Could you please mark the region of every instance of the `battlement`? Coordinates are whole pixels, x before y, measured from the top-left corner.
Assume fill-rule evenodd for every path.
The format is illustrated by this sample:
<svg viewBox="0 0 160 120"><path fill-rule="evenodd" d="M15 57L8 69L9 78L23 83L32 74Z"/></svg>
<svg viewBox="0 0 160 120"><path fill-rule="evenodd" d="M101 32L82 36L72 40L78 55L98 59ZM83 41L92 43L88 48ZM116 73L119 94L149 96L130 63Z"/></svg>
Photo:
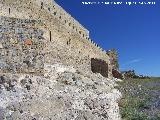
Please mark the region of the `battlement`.
<svg viewBox="0 0 160 120"><path fill-rule="evenodd" d="M35 19L35 15L38 19L39 18L42 16L36 16L37 12L36 14L33 8L33 7L40 10L43 10L38 12L41 12L43 15L42 11L48 12L46 13L49 14L57 20L58 20L59 27L60 26L64 26L68 31L68 32L72 33L76 33L78 35L83 39L89 40L91 43L92 44L99 48L98 49L102 50L102 48L101 48L89 38L89 31L84 27L76 20L69 14L60 6L54 1L50 0L24 0L20 1L14 0L6 0L4 1L0 1L0 15L5 16L11 17L24 18L29 19L27 18ZM22 6L23 4L27 4L24 6L26 8L22 8ZM105 52L104 49L103 51ZM19 8L18 6L19 4ZM54 20L53 21L54 23Z"/></svg>
<svg viewBox="0 0 160 120"><path fill-rule="evenodd" d="M52 15L58 19L61 23L62 24L66 27L73 32L77 32L81 37L88 39L89 37L89 31L84 27L76 20L69 14L60 6L54 1L50 0L35 0L35 2L41 9L45 9L46 10Z"/></svg>
<svg viewBox="0 0 160 120"><path fill-rule="evenodd" d="M87 39L89 38L89 31L85 28L76 20L69 14L60 6L54 1L53 1L52 5L51 3L48 4L44 4L44 9L46 9L53 15L61 21L63 25L64 25L69 29L75 32L76 32L81 36ZM44 2L41 2L41 6L42 4Z"/></svg>
<svg viewBox="0 0 160 120"><path fill-rule="evenodd" d="M59 61L64 63L67 64L74 64L74 66L85 71L85 72L91 70L91 59L96 57L99 61L104 60L108 65L108 74L111 74L112 70L109 57L106 53L106 51L101 48L89 38L89 31L85 28L69 14L61 7L54 1L50 0L3 0L1 1L0 2L0 16L4 16L10 18L31 20L40 21L44 24L37 24L31 27L33 27L42 30L44 34L43 34L45 45L44 49L45 55L45 62L48 63L52 64L51 62L55 61L55 62ZM31 33L32 31L33 30L28 28ZM15 33L10 33L14 36L15 36ZM17 24L13 22L15 26L16 24L17 26ZM27 25L29 24L27 23L23 23ZM21 32L23 33L21 34L27 34L25 33ZM13 28L14 30L16 26ZM9 39L13 39L12 37ZM17 28L20 29L22 28ZM112 75L107 75L110 76Z"/></svg>

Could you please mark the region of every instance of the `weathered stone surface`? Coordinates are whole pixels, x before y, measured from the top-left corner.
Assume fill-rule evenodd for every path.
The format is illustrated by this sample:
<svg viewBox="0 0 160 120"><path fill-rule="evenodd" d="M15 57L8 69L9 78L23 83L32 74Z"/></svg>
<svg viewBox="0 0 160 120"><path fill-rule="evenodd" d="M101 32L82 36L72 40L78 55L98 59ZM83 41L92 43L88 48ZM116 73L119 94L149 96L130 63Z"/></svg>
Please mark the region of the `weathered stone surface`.
<svg viewBox="0 0 160 120"><path fill-rule="evenodd" d="M91 61L91 69L93 73L100 73L102 76L107 77L108 77L108 64L104 61L100 59L96 59L92 58Z"/></svg>
<svg viewBox="0 0 160 120"><path fill-rule="evenodd" d="M0 70L6 72L20 73L21 72L33 72L38 73L43 70L44 58L43 54L44 44L43 31L35 27L35 24L39 24L37 23L39 22L25 19L20 19L5 17L0 17L0 22L2 27L0 29L0 43L2 47L1 48L2 53L0 53L0 64L1 69ZM27 40L28 42L27 44L26 42ZM30 42L32 42L33 43L28 43ZM30 22L25 22L28 21Z"/></svg>
<svg viewBox="0 0 160 120"><path fill-rule="evenodd" d="M85 28L54 1L48 0L21 0L23 1L15 0L2 0L0 3L0 16L5 16L1 22L0 28L2 28L9 25L11 27L1 30L8 34L2 39L9 39L7 43L6 41L7 46L10 45L10 40L14 47L20 40L32 40L34 44L34 41L40 39L44 38L45 46L42 46L42 44L36 48L36 45L32 45L23 46L22 51L32 46L33 49L43 48L46 53L45 60L48 63L54 63L59 61L68 65L72 65L77 68L87 71L91 71L90 60L92 58L96 58L104 60L108 65L108 77L112 78L112 67L110 64L109 56L99 47L89 38L89 31ZM12 17L12 21L7 22L8 17ZM15 32L14 36L18 37L9 36L9 34L13 36L13 32ZM28 70L32 72L34 70ZM41 30L43 32L41 35ZM16 28L17 29L11 29Z"/></svg>
<svg viewBox="0 0 160 120"><path fill-rule="evenodd" d="M22 120L39 119L50 120L48 119L55 120L94 120L120 120L119 109L117 101L120 99L121 95L114 87L114 81L108 79L104 77L99 74L91 74L87 76L83 75L83 73L77 71L72 67L61 64L45 65L48 68L44 68L53 72L54 74L49 73L44 76L38 76L26 74L20 74L0 73L1 79L0 86L1 84L0 93L0 108L1 113L0 116L6 119L17 119ZM7 84L12 89L5 89Z"/></svg>
<svg viewBox="0 0 160 120"><path fill-rule="evenodd" d="M113 70L119 71L119 67L118 58L118 53L116 49L113 49L106 51L106 53L110 58L110 63L112 67Z"/></svg>
<svg viewBox="0 0 160 120"><path fill-rule="evenodd" d="M123 79L122 73L120 71L113 69L112 70L112 74L114 78Z"/></svg>
<svg viewBox="0 0 160 120"><path fill-rule="evenodd" d="M118 101L122 95L114 88L115 83L112 79L112 67L109 56L89 38L89 31L73 18L52 0L1 0L0 3L0 75L0 119L9 120L119 120L121 119L119 114ZM92 65L95 66L95 71L97 66L91 62L91 58L100 60L101 67L97 68L98 70L96 74L91 69Z"/></svg>

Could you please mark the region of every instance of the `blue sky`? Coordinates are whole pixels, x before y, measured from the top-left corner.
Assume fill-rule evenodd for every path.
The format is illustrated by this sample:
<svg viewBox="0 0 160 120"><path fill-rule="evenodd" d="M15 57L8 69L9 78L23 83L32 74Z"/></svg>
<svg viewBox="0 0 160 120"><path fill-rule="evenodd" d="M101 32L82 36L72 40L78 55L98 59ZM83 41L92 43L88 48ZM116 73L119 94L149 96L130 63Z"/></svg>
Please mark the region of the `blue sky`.
<svg viewBox="0 0 160 120"><path fill-rule="evenodd" d="M157 0L156 5L130 5L132 6L124 5L84 5L80 2L85 1L108 1L106 0L54 0L68 12L84 26L90 31L90 37L99 45L104 49L107 50L112 48L116 48L118 50L119 56L120 70L126 70L133 69L139 74L154 76L160 76L160 1ZM110 0L115 1L117 0ZM130 0L128 1L134 1ZM142 0L140 1L146 1ZM133 0L136 1L138 0Z"/></svg>

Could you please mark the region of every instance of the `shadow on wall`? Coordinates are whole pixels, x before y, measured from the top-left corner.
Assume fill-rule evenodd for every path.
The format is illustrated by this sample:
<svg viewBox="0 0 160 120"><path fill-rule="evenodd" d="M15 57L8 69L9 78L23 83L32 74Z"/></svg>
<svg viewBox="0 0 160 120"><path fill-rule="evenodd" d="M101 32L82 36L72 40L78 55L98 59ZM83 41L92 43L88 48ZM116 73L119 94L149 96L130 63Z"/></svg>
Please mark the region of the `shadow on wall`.
<svg viewBox="0 0 160 120"><path fill-rule="evenodd" d="M91 69L93 73L99 73L104 77L108 77L108 62L107 64L104 60L93 58L91 58Z"/></svg>

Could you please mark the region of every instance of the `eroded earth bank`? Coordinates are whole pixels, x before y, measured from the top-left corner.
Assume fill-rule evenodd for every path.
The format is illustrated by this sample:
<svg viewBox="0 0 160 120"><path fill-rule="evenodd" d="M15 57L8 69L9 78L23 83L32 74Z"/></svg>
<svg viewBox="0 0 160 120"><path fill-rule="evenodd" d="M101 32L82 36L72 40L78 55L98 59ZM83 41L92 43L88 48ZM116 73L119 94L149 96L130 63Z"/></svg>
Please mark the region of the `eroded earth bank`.
<svg viewBox="0 0 160 120"><path fill-rule="evenodd" d="M118 90L114 89L114 85L115 85L114 81L104 77L99 74L92 74L84 75L83 72L77 70L70 66L65 66L59 63L52 65L45 65L46 74L43 76L39 76L28 74L20 74L0 73L0 120L61 120L120 120L119 108L117 103L121 96L121 94Z"/></svg>

